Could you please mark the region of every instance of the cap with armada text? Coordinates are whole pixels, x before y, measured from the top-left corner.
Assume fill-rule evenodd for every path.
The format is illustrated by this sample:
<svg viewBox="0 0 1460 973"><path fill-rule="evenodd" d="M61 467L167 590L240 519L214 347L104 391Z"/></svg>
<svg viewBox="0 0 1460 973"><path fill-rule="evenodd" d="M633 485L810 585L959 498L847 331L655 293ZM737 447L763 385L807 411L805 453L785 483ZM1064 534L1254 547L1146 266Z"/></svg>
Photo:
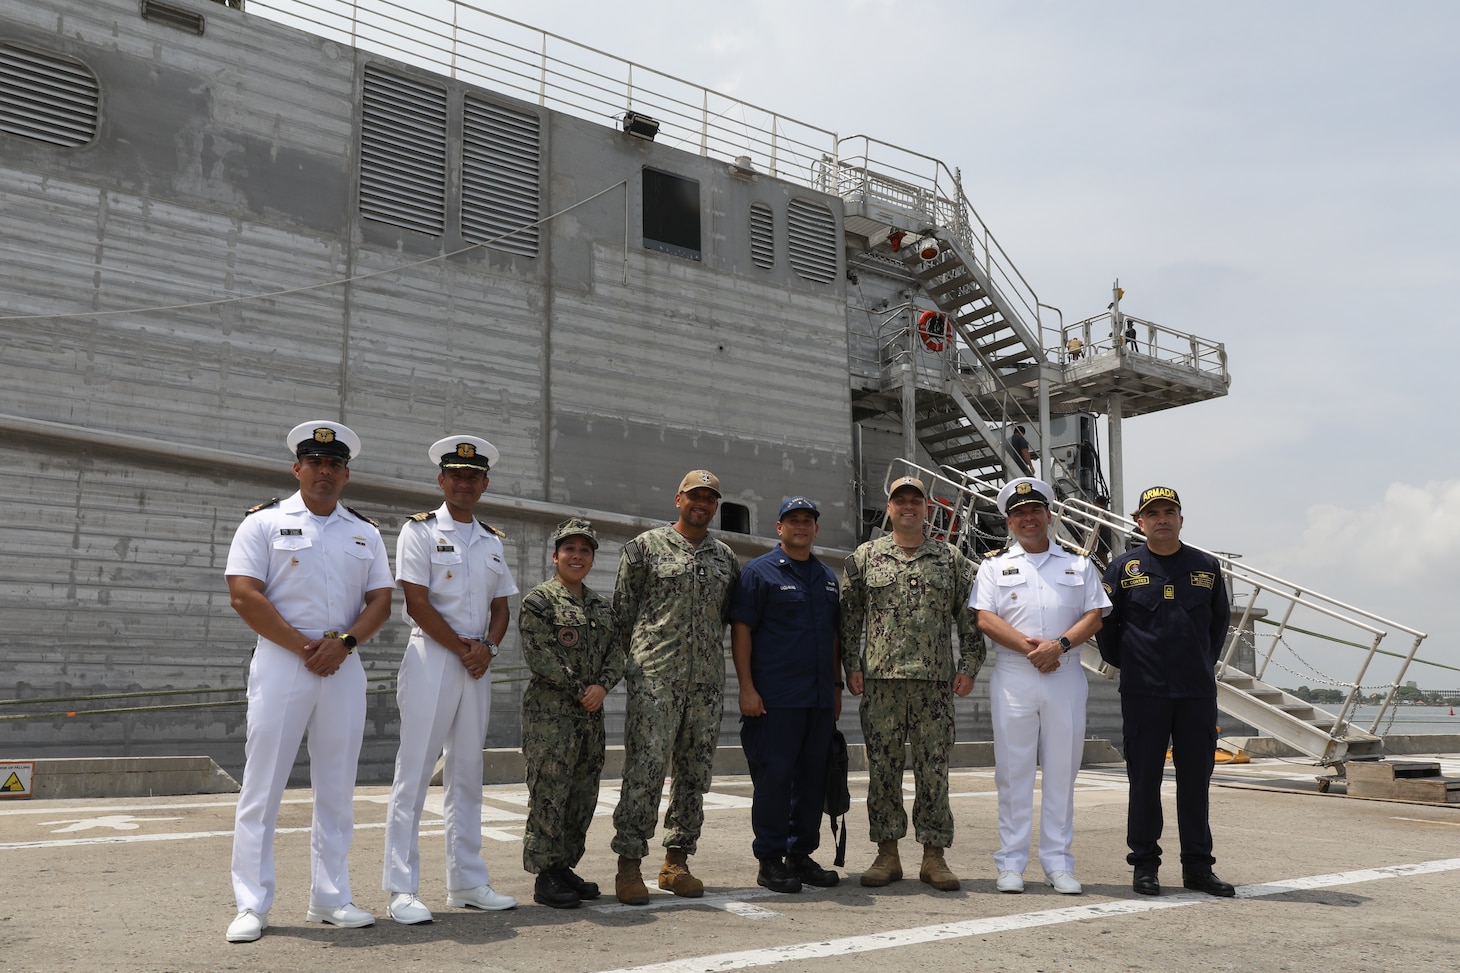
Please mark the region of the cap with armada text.
<svg viewBox="0 0 1460 973"><path fill-rule="evenodd" d="M481 438L467 435L453 435L437 440L429 449L429 460L443 469L479 469L486 472L498 463L499 450L489 442Z"/></svg>
<svg viewBox="0 0 1460 973"><path fill-rule="evenodd" d="M573 517L560 523L555 529L550 538L556 550L563 540L573 536L583 536L595 551L599 548L597 533L589 520L578 517Z"/></svg>
<svg viewBox="0 0 1460 973"><path fill-rule="evenodd" d="M784 519L787 514L799 510L805 510L810 512L815 519L819 520L819 508L815 502L803 496L796 496L785 499L780 507L777 519L778 522Z"/></svg>
<svg viewBox="0 0 1460 973"><path fill-rule="evenodd" d="M1174 489L1162 486L1155 486L1142 491L1134 515L1138 516L1145 507L1154 502L1161 501L1168 502L1181 509L1181 502L1177 493Z"/></svg>
<svg viewBox="0 0 1460 973"><path fill-rule="evenodd" d="M926 498L927 494L926 489L922 481L915 477L909 475L900 478L894 481L890 486L888 493L889 498L895 496L900 490L909 488L915 490L921 495Z"/></svg>
<svg viewBox="0 0 1460 973"><path fill-rule="evenodd" d="M694 470L686 474L680 484L677 492L683 494L698 488L706 488L712 491L717 497L721 497L720 483L718 478L708 470Z"/></svg>
<svg viewBox="0 0 1460 973"><path fill-rule="evenodd" d="M358 457L361 451L360 439L351 429L341 423L325 420L311 420L298 425L291 430L286 440L286 446L297 459L312 455L319 455L335 457L348 463L352 459Z"/></svg>
<svg viewBox="0 0 1460 973"><path fill-rule="evenodd" d="M1038 503L1048 507L1052 506L1054 491L1047 482L1033 477L1020 477L1006 483L999 493L996 501L998 508L1007 515L1015 508L1032 503Z"/></svg>

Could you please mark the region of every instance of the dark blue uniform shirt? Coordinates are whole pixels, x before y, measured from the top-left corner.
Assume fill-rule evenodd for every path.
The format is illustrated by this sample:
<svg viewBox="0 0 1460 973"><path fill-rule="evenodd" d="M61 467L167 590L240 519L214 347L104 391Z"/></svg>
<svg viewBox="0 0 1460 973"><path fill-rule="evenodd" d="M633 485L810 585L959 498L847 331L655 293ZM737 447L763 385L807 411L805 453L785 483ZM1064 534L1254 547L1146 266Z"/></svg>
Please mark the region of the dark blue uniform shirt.
<svg viewBox="0 0 1460 973"><path fill-rule="evenodd" d="M835 574L814 556L801 563L790 558L779 547L747 563L742 569L732 601L730 620L748 625L751 630L751 678L766 708L804 707L809 708L832 708L835 693L834 680L839 677L834 658L835 639L839 624L839 585Z"/></svg>
<svg viewBox="0 0 1460 973"><path fill-rule="evenodd" d="M1120 668L1120 693L1175 698L1216 696L1214 668L1226 638L1230 617L1228 597L1217 560L1210 555L1184 545L1172 555L1156 555L1143 545L1115 558L1105 572L1104 583L1113 606L1096 638L1103 659Z"/></svg>

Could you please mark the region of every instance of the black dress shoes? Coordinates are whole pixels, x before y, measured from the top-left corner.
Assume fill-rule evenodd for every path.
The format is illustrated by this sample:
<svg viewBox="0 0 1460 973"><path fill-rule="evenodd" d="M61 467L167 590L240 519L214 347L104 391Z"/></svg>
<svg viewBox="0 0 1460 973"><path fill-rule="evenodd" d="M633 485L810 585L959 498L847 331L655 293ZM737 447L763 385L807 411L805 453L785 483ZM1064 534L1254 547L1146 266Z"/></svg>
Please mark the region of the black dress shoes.
<svg viewBox="0 0 1460 973"><path fill-rule="evenodd" d="M534 902L554 908L563 909L579 907L581 900L579 894L568 883L563 876L566 869L550 869L539 873L536 878L534 889Z"/></svg>
<svg viewBox="0 0 1460 973"><path fill-rule="evenodd" d="M1212 872L1197 873L1193 872L1183 872L1183 884L1186 889L1200 891L1216 897L1235 897L1235 886L1221 880Z"/></svg>
<svg viewBox="0 0 1460 973"><path fill-rule="evenodd" d="M836 886L840 880L839 874L835 871L823 868L808 855L789 854L786 859L786 865L790 872L804 884L824 888Z"/></svg>
<svg viewBox="0 0 1460 973"><path fill-rule="evenodd" d="M1134 870L1134 874L1132 886L1134 891L1139 894L1153 896L1160 895L1161 891L1158 878L1158 868L1148 866L1137 866Z"/></svg>
<svg viewBox="0 0 1460 973"><path fill-rule="evenodd" d="M802 880L792 873L783 860L779 858L761 859L757 880L759 885L775 892L784 893L799 893L802 888Z"/></svg>

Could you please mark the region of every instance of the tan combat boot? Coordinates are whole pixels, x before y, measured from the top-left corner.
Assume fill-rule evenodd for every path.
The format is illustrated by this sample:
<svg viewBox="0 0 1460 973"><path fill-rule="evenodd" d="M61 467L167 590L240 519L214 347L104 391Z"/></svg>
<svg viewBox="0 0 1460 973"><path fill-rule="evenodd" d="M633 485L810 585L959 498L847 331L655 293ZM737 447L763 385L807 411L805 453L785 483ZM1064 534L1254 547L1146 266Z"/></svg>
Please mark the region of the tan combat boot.
<svg viewBox="0 0 1460 973"><path fill-rule="evenodd" d="M616 896L621 903L632 905L644 905L649 903L649 894L640 872L640 859L620 856L615 881Z"/></svg>
<svg viewBox="0 0 1460 973"><path fill-rule="evenodd" d="M944 849L925 844L919 880L941 891L955 891L960 889L960 881L950 870L945 860Z"/></svg>
<svg viewBox="0 0 1460 973"><path fill-rule="evenodd" d="M658 884L661 889L670 891L677 896L693 898L702 896L704 889L703 882L691 874L688 867L686 852L681 849L667 848L666 858L658 877Z"/></svg>
<svg viewBox="0 0 1460 973"><path fill-rule="evenodd" d="M898 849L898 842L894 839L878 842L878 854L871 867L861 875L861 885L869 887L881 887L902 879L903 875Z"/></svg>

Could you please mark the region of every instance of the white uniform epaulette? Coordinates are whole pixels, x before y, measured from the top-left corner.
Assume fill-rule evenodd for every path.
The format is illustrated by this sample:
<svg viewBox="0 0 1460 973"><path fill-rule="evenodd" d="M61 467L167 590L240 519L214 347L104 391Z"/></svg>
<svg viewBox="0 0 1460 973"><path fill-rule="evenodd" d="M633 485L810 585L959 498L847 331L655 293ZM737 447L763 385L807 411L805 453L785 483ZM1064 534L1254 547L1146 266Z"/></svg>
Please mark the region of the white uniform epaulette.
<svg viewBox="0 0 1460 973"><path fill-rule="evenodd" d="M500 538L505 538L508 536L503 531L488 524L484 521L479 520L478 523L489 532L494 534Z"/></svg>
<svg viewBox="0 0 1460 973"><path fill-rule="evenodd" d="M247 516L268 508L279 503L280 499L276 497L247 509L245 516Z"/></svg>
<svg viewBox="0 0 1460 973"><path fill-rule="evenodd" d="M981 556L986 560L1000 556L1007 551L1007 547L1000 547L986 552Z"/></svg>
<svg viewBox="0 0 1460 973"><path fill-rule="evenodd" d="M426 511L417 513L410 516L408 520L415 522L423 522L432 519L436 516L436 511Z"/></svg>
<svg viewBox="0 0 1460 973"><path fill-rule="evenodd" d="M379 523L372 519L347 506L346 508L348 512L357 518L367 523L373 527L379 528Z"/></svg>
<svg viewBox="0 0 1460 973"><path fill-rule="evenodd" d="M1059 540L1057 545L1067 552L1078 557L1088 557L1090 553L1088 550L1082 549Z"/></svg>

